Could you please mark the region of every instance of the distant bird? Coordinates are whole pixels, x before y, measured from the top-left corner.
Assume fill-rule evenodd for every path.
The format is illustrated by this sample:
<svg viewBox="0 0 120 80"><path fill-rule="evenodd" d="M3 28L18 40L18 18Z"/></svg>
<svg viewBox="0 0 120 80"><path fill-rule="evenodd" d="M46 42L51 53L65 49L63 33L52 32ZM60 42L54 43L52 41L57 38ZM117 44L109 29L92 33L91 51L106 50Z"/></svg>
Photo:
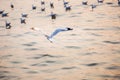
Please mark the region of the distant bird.
<svg viewBox="0 0 120 80"><path fill-rule="evenodd" d="M58 28L51 33L51 35L49 35L49 36L44 34L45 37L51 42L53 42L53 40L52 40L54 36L61 32L73 30L72 28L66 27L64 28ZM35 27L31 28L33 30L40 31L40 29L38 28L33 28Z"/></svg>
<svg viewBox="0 0 120 80"><path fill-rule="evenodd" d="M8 17L8 13L2 13L2 17Z"/></svg>
<svg viewBox="0 0 120 80"><path fill-rule="evenodd" d="M28 16L28 14L22 13L21 15L22 17L27 18Z"/></svg>
<svg viewBox="0 0 120 80"><path fill-rule="evenodd" d="M71 10L71 6L69 5L68 4L65 8L66 11L70 11Z"/></svg>
<svg viewBox="0 0 120 80"><path fill-rule="evenodd" d="M68 2L64 0L63 1L64 6L69 3L70 2Z"/></svg>
<svg viewBox="0 0 120 80"><path fill-rule="evenodd" d="M52 2L50 2L50 7L53 8L54 8L54 3Z"/></svg>
<svg viewBox="0 0 120 80"><path fill-rule="evenodd" d="M97 0L98 2L99 3L103 3L104 0Z"/></svg>
<svg viewBox="0 0 120 80"><path fill-rule="evenodd" d="M96 5L92 4L91 6L92 10L92 12L95 7L96 9Z"/></svg>
<svg viewBox="0 0 120 80"><path fill-rule="evenodd" d="M41 0L41 5L45 5L45 4L44 0Z"/></svg>
<svg viewBox="0 0 120 80"><path fill-rule="evenodd" d="M12 4L9 6L13 9L14 9L14 5Z"/></svg>
<svg viewBox="0 0 120 80"><path fill-rule="evenodd" d="M120 7L120 0L118 0L118 4Z"/></svg>
<svg viewBox="0 0 120 80"><path fill-rule="evenodd" d="M5 26L6 24L6 29L11 29L11 23L6 21Z"/></svg>
<svg viewBox="0 0 120 80"><path fill-rule="evenodd" d="M88 1L86 0L82 1L83 6L84 5L87 5Z"/></svg>
<svg viewBox="0 0 120 80"><path fill-rule="evenodd" d="M0 14L2 14L4 11L5 10L0 10Z"/></svg>
<svg viewBox="0 0 120 80"><path fill-rule="evenodd" d="M23 23L26 24L26 20L24 18L20 18L20 21L22 25Z"/></svg>
<svg viewBox="0 0 120 80"><path fill-rule="evenodd" d="M40 9L42 10L40 11L45 11L45 7Z"/></svg>
<svg viewBox="0 0 120 80"><path fill-rule="evenodd" d="M32 5L32 10L35 10L36 8L36 6L34 5Z"/></svg>
<svg viewBox="0 0 120 80"><path fill-rule="evenodd" d="M51 19L56 19L56 14L52 12L51 13L50 17L51 15Z"/></svg>

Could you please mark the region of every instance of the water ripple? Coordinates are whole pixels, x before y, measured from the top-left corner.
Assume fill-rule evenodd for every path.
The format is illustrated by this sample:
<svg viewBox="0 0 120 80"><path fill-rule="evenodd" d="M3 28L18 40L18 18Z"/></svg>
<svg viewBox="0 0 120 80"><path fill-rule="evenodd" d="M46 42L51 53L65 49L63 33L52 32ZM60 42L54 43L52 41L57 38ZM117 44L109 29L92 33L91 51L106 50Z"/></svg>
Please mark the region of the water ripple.
<svg viewBox="0 0 120 80"><path fill-rule="evenodd" d="M29 42L31 43L21 44L24 46L33 46L38 43L36 42Z"/></svg>
<svg viewBox="0 0 120 80"><path fill-rule="evenodd" d="M10 75L12 74L8 71L0 71L0 80L19 80L21 79L17 76Z"/></svg>
<svg viewBox="0 0 120 80"><path fill-rule="evenodd" d="M13 36L11 37L23 37L23 35L22 34L18 34Z"/></svg>
<svg viewBox="0 0 120 80"><path fill-rule="evenodd" d="M120 66L109 66L111 67L107 67L106 69L113 70L120 70Z"/></svg>
<svg viewBox="0 0 120 80"><path fill-rule="evenodd" d="M106 30L103 28L92 28L94 29L89 28L86 28L82 30Z"/></svg>
<svg viewBox="0 0 120 80"><path fill-rule="evenodd" d="M112 76L114 75L100 75L100 77L109 78L113 78L114 80L119 79L120 79L120 75L119 74L117 75Z"/></svg>
<svg viewBox="0 0 120 80"><path fill-rule="evenodd" d="M39 54L34 57L28 58L29 59L39 59L48 57L49 58L55 58L64 57L62 56L56 55L58 56L47 54Z"/></svg>
<svg viewBox="0 0 120 80"><path fill-rule="evenodd" d="M115 44L120 44L120 42L110 41L103 41L104 43Z"/></svg>
<svg viewBox="0 0 120 80"><path fill-rule="evenodd" d="M73 66L71 67L64 67L60 69L67 70L74 69L78 67Z"/></svg>
<svg viewBox="0 0 120 80"><path fill-rule="evenodd" d="M30 51L40 50L37 48L25 48L25 50Z"/></svg>
<svg viewBox="0 0 120 80"><path fill-rule="evenodd" d="M102 63L95 63L83 64L84 65L90 67L101 65L106 63L104 62L100 62Z"/></svg>
<svg viewBox="0 0 120 80"><path fill-rule="evenodd" d="M80 47L76 46L64 46L67 48L76 49L80 49Z"/></svg>

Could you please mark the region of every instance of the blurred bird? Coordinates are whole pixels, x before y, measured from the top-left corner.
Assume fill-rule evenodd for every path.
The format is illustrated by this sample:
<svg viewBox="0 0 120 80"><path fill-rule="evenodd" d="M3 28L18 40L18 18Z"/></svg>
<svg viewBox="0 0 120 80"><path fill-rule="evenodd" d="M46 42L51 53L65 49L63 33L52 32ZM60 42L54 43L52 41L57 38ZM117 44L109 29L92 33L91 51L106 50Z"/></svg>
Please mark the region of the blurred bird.
<svg viewBox="0 0 120 80"><path fill-rule="evenodd" d="M118 4L120 7L120 0L118 0Z"/></svg>
<svg viewBox="0 0 120 80"><path fill-rule="evenodd" d="M103 3L104 0L97 0L98 2L99 3Z"/></svg>
<svg viewBox="0 0 120 80"><path fill-rule="evenodd" d="M41 11L44 12L45 11L45 7L41 8Z"/></svg>
<svg viewBox="0 0 120 80"><path fill-rule="evenodd" d="M69 3L70 2L68 2L64 0L63 1L64 6Z"/></svg>
<svg viewBox="0 0 120 80"><path fill-rule="evenodd" d="M54 30L52 34L48 36L49 35L44 35L46 36L48 40L52 42L52 38L60 32L74 30L71 28L67 27L65 28L58 28L55 30Z"/></svg>
<svg viewBox="0 0 120 80"><path fill-rule="evenodd" d="M6 29L10 29L11 27L11 23L6 21L5 23L6 27Z"/></svg>
<svg viewBox="0 0 120 80"><path fill-rule="evenodd" d="M23 23L26 24L26 20L24 18L20 18L20 21L22 25Z"/></svg>
<svg viewBox="0 0 120 80"><path fill-rule="evenodd" d="M55 19L56 19L56 14L52 12L51 11L51 15L50 15L52 20Z"/></svg>
<svg viewBox="0 0 120 80"><path fill-rule="evenodd" d="M32 5L32 10L35 10L36 8L36 6L34 5Z"/></svg>
<svg viewBox="0 0 120 80"><path fill-rule="evenodd" d="M82 3L83 5L87 5L88 0L87 2L87 0L83 0Z"/></svg>
<svg viewBox="0 0 120 80"><path fill-rule="evenodd" d="M13 9L14 9L14 5L11 3L10 7Z"/></svg>
<svg viewBox="0 0 120 80"><path fill-rule="evenodd" d="M28 14L22 13L21 15L22 17L27 18L28 16Z"/></svg>
<svg viewBox="0 0 120 80"><path fill-rule="evenodd" d="M45 4L44 0L41 0L41 5L45 5Z"/></svg>
<svg viewBox="0 0 120 80"><path fill-rule="evenodd" d="M4 11L5 10L0 10L0 14L2 14Z"/></svg>
<svg viewBox="0 0 120 80"><path fill-rule="evenodd" d="M70 5L66 5L65 9L66 11L70 11L71 10L71 6Z"/></svg>
<svg viewBox="0 0 120 80"><path fill-rule="evenodd" d="M92 4L91 6L92 10L92 12L95 7L96 9L96 5Z"/></svg>
<svg viewBox="0 0 120 80"><path fill-rule="evenodd" d="M53 8L54 8L54 6L53 2L50 2L50 7Z"/></svg>
<svg viewBox="0 0 120 80"><path fill-rule="evenodd" d="M53 40L52 40L54 36L61 32L73 30L72 28L66 27L64 28L58 28L54 30L51 34L52 35L47 36L49 35L42 34L51 42L53 42ZM32 27L31 29L33 30L40 31L40 29L38 28Z"/></svg>
<svg viewBox="0 0 120 80"><path fill-rule="evenodd" d="M8 17L8 13L4 13L3 11L2 16L3 17Z"/></svg>

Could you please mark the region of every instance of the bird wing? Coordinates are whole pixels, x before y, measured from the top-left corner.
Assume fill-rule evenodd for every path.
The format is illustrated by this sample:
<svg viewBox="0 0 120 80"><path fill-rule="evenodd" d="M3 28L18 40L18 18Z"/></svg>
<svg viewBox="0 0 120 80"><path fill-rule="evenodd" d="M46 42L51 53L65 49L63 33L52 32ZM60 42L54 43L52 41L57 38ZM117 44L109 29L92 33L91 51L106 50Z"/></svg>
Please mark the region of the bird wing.
<svg viewBox="0 0 120 80"><path fill-rule="evenodd" d="M66 28L61 29L63 28L59 28L55 30L49 37L50 38L52 38L60 32L64 31L68 31L67 30Z"/></svg>
<svg viewBox="0 0 120 80"><path fill-rule="evenodd" d="M40 31L40 29L36 27L32 27L31 29L36 31Z"/></svg>

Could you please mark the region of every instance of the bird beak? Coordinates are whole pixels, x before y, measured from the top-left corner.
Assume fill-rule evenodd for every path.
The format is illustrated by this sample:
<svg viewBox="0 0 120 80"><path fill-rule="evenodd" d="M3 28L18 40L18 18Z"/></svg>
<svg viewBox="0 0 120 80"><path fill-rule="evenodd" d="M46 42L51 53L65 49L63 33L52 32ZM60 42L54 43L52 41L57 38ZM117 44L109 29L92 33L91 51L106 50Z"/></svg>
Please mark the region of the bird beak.
<svg viewBox="0 0 120 80"><path fill-rule="evenodd" d="M70 28L70 30L73 30L73 28Z"/></svg>

